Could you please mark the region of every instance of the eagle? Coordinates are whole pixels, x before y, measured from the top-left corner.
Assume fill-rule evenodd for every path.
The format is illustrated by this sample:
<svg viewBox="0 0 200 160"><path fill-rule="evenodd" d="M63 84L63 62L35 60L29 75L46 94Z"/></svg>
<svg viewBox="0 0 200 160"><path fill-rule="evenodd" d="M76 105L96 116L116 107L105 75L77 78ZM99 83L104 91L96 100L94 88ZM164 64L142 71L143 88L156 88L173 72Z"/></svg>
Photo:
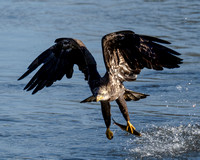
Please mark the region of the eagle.
<svg viewBox="0 0 200 160"><path fill-rule="evenodd" d="M32 94L34 94L45 87L51 86L55 81L60 80L65 76L68 78L72 78L74 65L77 65L79 70L84 74L84 77L87 82L92 93L92 95L81 102L96 102L100 101L102 113L106 127L106 136L109 140L113 138L113 133L110 129L111 121L111 108L110 101L116 101L123 116L126 121L127 125L122 125L114 121L114 123L124 130L137 136L141 136L140 132L136 131L135 127L131 124L126 101L136 101L140 99L145 98L149 95L140 93L124 88L123 82L128 81L135 81L138 75L143 68L158 70L163 70L163 68L167 68L171 69L181 67L178 65L182 63L182 59L178 57L181 54L161 44L171 44L168 41L158 38L150 36L137 34L130 30L124 30L110 33L102 37L102 45L103 57L106 69L106 73L101 77L97 69L97 64L94 58L90 52L86 47L81 40L70 38L59 38L55 40L55 44L40 54L29 66L27 70L18 80L22 79L29 75L33 71L42 64L41 68L39 69L23 89L28 91L33 90Z"/></svg>

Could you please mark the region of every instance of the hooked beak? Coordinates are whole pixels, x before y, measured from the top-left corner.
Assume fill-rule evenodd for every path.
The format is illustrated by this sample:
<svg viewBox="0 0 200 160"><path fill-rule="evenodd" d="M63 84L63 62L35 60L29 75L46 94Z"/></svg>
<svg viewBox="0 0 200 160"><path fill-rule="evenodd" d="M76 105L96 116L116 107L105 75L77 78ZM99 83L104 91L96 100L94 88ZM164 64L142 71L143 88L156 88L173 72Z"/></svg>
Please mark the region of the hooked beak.
<svg viewBox="0 0 200 160"><path fill-rule="evenodd" d="M102 100L103 98L103 96L97 96L96 98L96 102L98 102Z"/></svg>

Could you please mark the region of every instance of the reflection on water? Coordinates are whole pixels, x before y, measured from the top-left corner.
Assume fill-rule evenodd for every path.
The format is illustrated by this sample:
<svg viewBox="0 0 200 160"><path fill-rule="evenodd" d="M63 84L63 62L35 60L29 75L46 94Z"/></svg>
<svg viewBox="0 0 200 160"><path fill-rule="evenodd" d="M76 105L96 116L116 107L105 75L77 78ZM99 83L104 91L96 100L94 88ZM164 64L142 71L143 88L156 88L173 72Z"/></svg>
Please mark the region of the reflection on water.
<svg viewBox="0 0 200 160"><path fill-rule="evenodd" d="M159 0L113 1L95 1L90 0L86 2L81 1L65 0L56 1L50 0L9 0L0 2L0 52L0 143L0 159L117 159L187 159L200 159L200 124L200 110L199 89L200 75L199 65L200 59L199 32L200 20L200 5L199 0L186 1ZM108 141L105 136L105 127L101 113L99 103L81 104L79 102L91 95L87 83L83 80L83 76L76 67L73 79L68 80L65 78L51 87L43 90L34 96L30 93L24 92L23 88L30 77L17 83L19 76L23 73L30 62L40 53L52 45L54 40L59 37L74 37L82 40L93 54L98 64L99 71L103 75L105 71L101 48L101 37L105 34L122 29L131 29L137 33L155 36L165 39L173 43L167 46L180 52L184 62L179 69L169 70L158 72L144 69L138 77L137 82L125 83L126 87L137 92L151 94L148 98L135 102L128 102L128 106L131 120L138 130L144 135L139 139L122 131L115 125L110 126L114 133L113 141ZM112 102L112 116L117 122L124 123L124 120L116 104Z"/></svg>

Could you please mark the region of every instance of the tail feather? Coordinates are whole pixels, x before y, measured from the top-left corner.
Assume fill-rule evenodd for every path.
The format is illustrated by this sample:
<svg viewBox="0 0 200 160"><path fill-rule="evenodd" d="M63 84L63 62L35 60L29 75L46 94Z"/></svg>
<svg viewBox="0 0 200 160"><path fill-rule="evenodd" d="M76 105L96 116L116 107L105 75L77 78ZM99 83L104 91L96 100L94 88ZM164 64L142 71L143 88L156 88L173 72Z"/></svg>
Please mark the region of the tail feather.
<svg viewBox="0 0 200 160"><path fill-rule="evenodd" d="M132 101L130 100L137 101L141 99L146 98L148 95L149 97L149 95L141 93L136 92L126 89L124 95L123 95L125 100L128 101Z"/></svg>
<svg viewBox="0 0 200 160"><path fill-rule="evenodd" d="M137 101L141 99L146 98L148 95L149 97L149 95L141 93L136 92L126 89L124 95L123 95L125 100L128 101L132 101L130 100ZM92 102L96 102L96 97L92 96L89 97L80 102L81 103Z"/></svg>
<svg viewBox="0 0 200 160"><path fill-rule="evenodd" d="M96 102L96 98L93 96L91 96L87 98L80 102L81 103L92 102Z"/></svg>

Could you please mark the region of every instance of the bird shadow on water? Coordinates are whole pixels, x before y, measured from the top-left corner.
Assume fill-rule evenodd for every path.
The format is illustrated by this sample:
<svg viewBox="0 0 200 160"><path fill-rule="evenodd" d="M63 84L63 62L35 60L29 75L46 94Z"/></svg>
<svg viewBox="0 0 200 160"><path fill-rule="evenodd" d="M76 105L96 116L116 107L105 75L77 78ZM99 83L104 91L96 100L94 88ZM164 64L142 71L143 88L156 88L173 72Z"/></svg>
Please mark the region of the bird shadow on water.
<svg viewBox="0 0 200 160"><path fill-rule="evenodd" d="M134 157L134 158L145 159L187 159L191 155L193 159L195 156L199 157L200 145L200 125L198 124L193 124L195 125L187 124L189 125L169 126L165 125L160 127L153 125L147 129L142 132L142 137L140 138L134 138L127 141L127 145L125 149L129 152L129 158L126 159L130 159Z"/></svg>

